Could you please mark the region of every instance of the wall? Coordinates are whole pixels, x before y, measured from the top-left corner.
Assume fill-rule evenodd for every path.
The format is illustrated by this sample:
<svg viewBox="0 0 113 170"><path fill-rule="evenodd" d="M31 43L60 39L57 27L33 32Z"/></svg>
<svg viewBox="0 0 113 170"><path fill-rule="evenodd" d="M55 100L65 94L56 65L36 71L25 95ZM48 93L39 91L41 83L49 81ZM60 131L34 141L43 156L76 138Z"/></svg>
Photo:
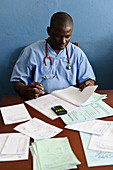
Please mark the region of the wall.
<svg viewBox="0 0 113 170"><path fill-rule="evenodd" d="M14 64L17 59L20 52L24 47L38 40L47 38L46 28L49 24L50 16L55 12L60 11L64 11L70 14L74 21L74 27L72 36L71 41L75 41L79 42L79 45L84 51L87 55L95 71L97 78L97 84L99 85L99 89L113 89L113 77L112 79L113 71L113 8L112 10L113 4L113 0L108 0L110 1L104 0L4 0L0 2L0 96L8 94L14 94L13 87L12 83L10 83L10 77Z"/></svg>

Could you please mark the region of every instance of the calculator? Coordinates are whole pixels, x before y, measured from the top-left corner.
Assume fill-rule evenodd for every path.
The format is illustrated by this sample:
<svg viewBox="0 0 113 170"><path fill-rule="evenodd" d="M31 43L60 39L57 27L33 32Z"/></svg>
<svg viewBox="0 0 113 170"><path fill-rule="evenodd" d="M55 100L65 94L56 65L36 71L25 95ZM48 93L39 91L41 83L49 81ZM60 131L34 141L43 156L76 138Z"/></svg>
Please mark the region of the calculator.
<svg viewBox="0 0 113 170"><path fill-rule="evenodd" d="M58 115L62 115L67 113L67 109L66 111L61 105L57 105L59 106L54 106L50 108Z"/></svg>

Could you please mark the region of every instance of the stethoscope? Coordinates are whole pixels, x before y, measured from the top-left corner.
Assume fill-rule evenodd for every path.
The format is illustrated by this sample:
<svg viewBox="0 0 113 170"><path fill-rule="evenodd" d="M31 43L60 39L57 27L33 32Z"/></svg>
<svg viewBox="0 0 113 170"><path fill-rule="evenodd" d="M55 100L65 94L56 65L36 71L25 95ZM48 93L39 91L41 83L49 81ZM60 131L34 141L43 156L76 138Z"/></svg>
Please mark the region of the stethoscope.
<svg viewBox="0 0 113 170"><path fill-rule="evenodd" d="M52 58L50 56L49 58L47 47L47 43L48 39L46 39L46 45L45 43L46 53L46 57L44 59L44 63L47 71L50 76L50 78L45 77L45 76L41 78L46 79L55 78L56 76L57 75L52 76L53 64ZM67 64L66 69L70 70L72 67L70 64L69 53L68 55L67 45L66 47L66 51L68 62L68 66ZM51 71L49 72L46 61L46 59L50 59L51 69Z"/></svg>

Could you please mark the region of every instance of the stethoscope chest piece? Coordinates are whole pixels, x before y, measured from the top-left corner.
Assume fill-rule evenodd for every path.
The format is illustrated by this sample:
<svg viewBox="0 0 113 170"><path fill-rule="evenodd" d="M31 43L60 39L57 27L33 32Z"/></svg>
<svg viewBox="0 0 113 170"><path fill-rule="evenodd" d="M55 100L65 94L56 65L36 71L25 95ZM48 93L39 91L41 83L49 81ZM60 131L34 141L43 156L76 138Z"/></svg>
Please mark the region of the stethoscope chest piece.
<svg viewBox="0 0 113 170"><path fill-rule="evenodd" d="M66 67L69 71L72 67L71 65L67 65Z"/></svg>

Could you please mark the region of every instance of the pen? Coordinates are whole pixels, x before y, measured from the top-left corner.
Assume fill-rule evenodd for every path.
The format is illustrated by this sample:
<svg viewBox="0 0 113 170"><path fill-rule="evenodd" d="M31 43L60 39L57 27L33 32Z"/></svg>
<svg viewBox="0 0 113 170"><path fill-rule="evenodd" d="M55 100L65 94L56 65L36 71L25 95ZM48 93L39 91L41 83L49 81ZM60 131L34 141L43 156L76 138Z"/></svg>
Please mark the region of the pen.
<svg viewBox="0 0 113 170"><path fill-rule="evenodd" d="M29 84L33 84L33 82L31 80L28 80ZM41 89L39 89L39 91L45 90L41 87ZM34 89L37 89L37 88L34 88ZM39 85L39 86L41 86ZM40 83L39 83L40 84Z"/></svg>
<svg viewBox="0 0 113 170"><path fill-rule="evenodd" d="M28 79L29 84L33 84L33 82L29 80Z"/></svg>

